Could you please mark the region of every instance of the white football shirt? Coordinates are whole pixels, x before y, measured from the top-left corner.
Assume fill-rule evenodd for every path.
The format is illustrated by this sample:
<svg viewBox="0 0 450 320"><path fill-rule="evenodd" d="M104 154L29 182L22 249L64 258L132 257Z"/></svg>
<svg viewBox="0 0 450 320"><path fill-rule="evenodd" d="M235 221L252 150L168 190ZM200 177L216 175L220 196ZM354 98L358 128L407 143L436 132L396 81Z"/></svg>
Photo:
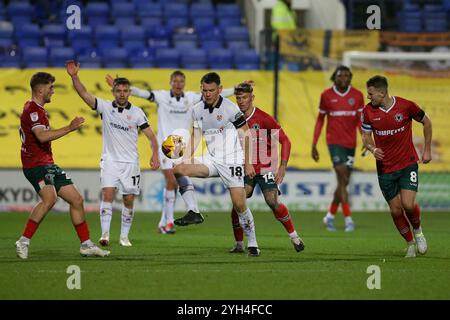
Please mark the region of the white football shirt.
<svg viewBox="0 0 450 320"><path fill-rule="evenodd" d="M102 121L102 132L103 142L102 159L121 162L139 163L139 156L137 148L138 128L143 129L149 127L148 120L144 112L140 108L129 103L126 108L120 108L113 102L96 97L96 101L95 108L98 114L100 114Z"/></svg>
<svg viewBox="0 0 450 320"><path fill-rule="evenodd" d="M244 154L239 139L237 130L235 125L242 126L245 122L243 115L238 106L228 99L220 96L217 105L213 108L208 107L203 101L196 104L192 109L192 113L191 126L200 129L205 139L209 155L212 159L223 163L240 164L244 164Z"/></svg>

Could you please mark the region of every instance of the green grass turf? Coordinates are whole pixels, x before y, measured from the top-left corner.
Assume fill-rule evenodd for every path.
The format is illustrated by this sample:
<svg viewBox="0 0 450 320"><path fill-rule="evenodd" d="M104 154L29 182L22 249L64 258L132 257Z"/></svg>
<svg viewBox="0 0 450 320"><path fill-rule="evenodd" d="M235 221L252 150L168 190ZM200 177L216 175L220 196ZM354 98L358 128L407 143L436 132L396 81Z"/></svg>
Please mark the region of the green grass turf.
<svg viewBox="0 0 450 320"><path fill-rule="evenodd" d="M244 254L232 255L227 252L234 242L228 213L209 213L202 225L179 227L176 235L161 235L156 232L158 214L136 214L130 237L134 247L124 248L118 245L120 219L118 214L113 217L112 230L111 256L107 258L83 258L79 256L79 243L67 214L50 214L40 227L32 241L29 259L24 262L15 257L14 243L22 231L28 214L0 213L0 299L449 299L450 259L450 213L423 213L424 232L428 239L429 249L428 254L412 259L403 258L405 245L387 213L354 213L357 230L350 234L344 232L342 215L337 217L338 232L328 233L321 224L322 213L293 213L294 221L305 241L306 251L299 253L295 252L284 230L271 214L256 212L255 216L257 237L263 255L251 259ZM66 286L68 275L65 270L71 265L78 265L81 269L81 290L69 290ZM369 265L378 265L381 269L381 290L369 290L366 285L369 276L366 272ZM92 238L96 242L100 234L98 214L87 214Z"/></svg>

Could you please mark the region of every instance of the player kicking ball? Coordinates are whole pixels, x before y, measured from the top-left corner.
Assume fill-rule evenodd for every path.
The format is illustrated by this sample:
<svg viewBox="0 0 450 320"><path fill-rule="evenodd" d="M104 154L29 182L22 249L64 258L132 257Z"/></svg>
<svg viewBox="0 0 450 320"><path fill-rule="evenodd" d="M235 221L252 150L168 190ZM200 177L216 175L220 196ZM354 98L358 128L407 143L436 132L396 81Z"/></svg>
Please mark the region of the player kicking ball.
<svg viewBox="0 0 450 320"><path fill-rule="evenodd" d="M152 151L152 156L150 160L150 168L155 169L159 168L158 144L155 136L142 109L131 104L128 100L130 93L130 81L125 78L115 78L113 85L112 92L115 101L110 101L95 97L87 91L78 76L79 64L71 60L66 66L67 72L71 76L74 87L78 94L89 107L101 115L102 125L103 148L100 165L101 171L102 202L100 208L100 217L102 233L99 243L103 246L109 245L110 233L110 226L112 218L112 203L115 196L116 188L122 195L123 202L121 213L121 231L119 245L127 247L132 246L128 236L132 224L134 213L133 209L135 196L140 194L140 177L139 156L137 146L139 128L149 141Z"/></svg>
<svg viewBox="0 0 450 320"><path fill-rule="evenodd" d="M212 72L203 76L201 80L202 101L193 106L191 110L191 126L193 130L186 151L183 163L174 166L175 177L184 176L204 178L211 177L220 177L224 185L228 188L233 206L238 215L240 223L247 236L248 244L248 255L253 257L261 255L256 239L254 219L250 210L246 204L246 195L244 187L244 176L248 174L251 178L255 176L255 171L250 162L249 128L242 113L234 103L220 95L222 89L220 77L217 73ZM202 133L205 138L208 154L198 161L193 161L192 158L199 143Z"/></svg>
<svg viewBox="0 0 450 320"><path fill-rule="evenodd" d="M297 233L287 207L278 201L279 190L278 185L282 183L285 173L290 154L291 143L284 131L274 118L253 105L254 97L252 84L246 83L241 83L235 89L236 101L239 108L243 113L252 135L252 154L254 161L252 161L255 172L255 176L251 177L246 175L244 179L247 198L252 196L255 187L258 183L262 191L266 202L272 211L276 219L281 222L287 232L294 247L297 252L304 250L304 243ZM232 226L236 243L229 253L240 253L245 251L243 240L243 230L239 222L239 217L234 207L231 212ZM278 161L278 140L281 145L281 162L277 171L274 167ZM273 150L275 154L271 154ZM276 171L275 175L272 173Z"/></svg>
<svg viewBox="0 0 450 320"><path fill-rule="evenodd" d="M416 195L419 183L418 164L419 159L412 141L412 120L422 123L425 143L421 161L425 164L432 160L431 150L432 130L432 124L430 119L416 103L397 96L389 96L388 91L388 82L385 77L376 75L366 82L368 95L367 97L371 102L364 107L362 117L363 142L365 146L374 156L376 160L379 184L384 197L388 203L393 221L402 237L406 240L407 244L406 258L416 257L416 251L420 254L425 254L427 250L427 243L421 228L420 208L416 201Z"/></svg>

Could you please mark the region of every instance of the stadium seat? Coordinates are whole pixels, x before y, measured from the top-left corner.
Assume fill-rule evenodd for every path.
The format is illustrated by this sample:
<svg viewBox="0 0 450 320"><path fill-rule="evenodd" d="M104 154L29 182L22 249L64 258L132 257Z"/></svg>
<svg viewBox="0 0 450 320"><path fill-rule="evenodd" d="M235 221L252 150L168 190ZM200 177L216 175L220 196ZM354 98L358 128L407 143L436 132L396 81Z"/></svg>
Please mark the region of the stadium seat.
<svg viewBox="0 0 450 320"><path fill-rule="evenodd" d="M224 46L223 41L221 40L204 40L200 42L201 49L202 48L208 50L216 48L223 48Z"/></svg>
<svg viewBox="0 0 450 320"><path fill-rule="evenodd" d="M0 38L0 51L3 50L5 49L3 48L8 48L12 46L14 44L13 39L14 38Z"/></svg>
<svg viewBox="0 0 450 320"><path fill-rule="evenodd" d="M124 48L111 48L101 53L103 57L103 66L106 68L125 68L127 67L128 57L128 53L126 49Z"/></svg>
<svg viewBox="0 0 450 320"><path fill-rule="evenodd" d="M125 2L117 2L115 1L111 3L111 18L124 17L133 17L134 19L136 9L134 4L133 3Z"/></svg>
<svg viewBox="0 0 450 320"><path fill-rule="evenodd" d="M172 40L174 44L179 41L186 41L197 42L197 35L196 33L188 32L174 32L172 36Z"/></svg>
<svg viewBox="0 0 450 320"><path fill-rule="evenodd" d="M188 69L207 69L208 65L208 62L206 52L204 49L192 49L194 50L189 50L181 52L181 63L183 68Z"/></svg>
<svg viewBox="0 0 450 320"><path fill-rule="evenodd" d="M164 48L168 48L170 47L170 43L168 39L154 39L150 38L149 40L148 38L148 47L152 49Z"/></svg>
<svg viewBox="0 0 450 320"><path fill-rule="evenodd" d="M241 26L233 26L229 27L224 28L224 37L227 42L232 41L249 41L249 33L247 27Z"/></svg>
<svg viewBox="0 0 450 320"><path fill-rule="evenodd" d="M83 11L83 13L84 17L88 19L87 20L88 24L93 27L96 27L100 25L104 25L108 23L109 21L109 7L107 3L92 2L87 4Z"/></svg>
<svg viewBox="0 0 450 320"><path fill-rule="evenodd" d="M6 21L0 21L0 39L12 39L14 34L14 28L12 24L10 22Z"/></svg>
<svg viewBox="0 0 450 320"><path fill-rule="evenodd" d="M201 41L210 40L223 40L223 33L222 29L218 27L213 27L215 28L212 28L204 30L199 30L197 33Z"/></svg>
<svg viewBox="0 0 450 320"><path fill-rule="evenodd" d="M134 17L116 17L116 18L112 20L112 22L116 27L120 29L131 25L136 25L136 21Z"/></svg>
<svg viewBox="0 0 450 320"><path fill-rule="evenodd" d="M49 61L49 65L52 67L63 67L65 66L65 62L69 60L74 60L76 57L74 49L66 47L57 47L55 48L50 48Z"/></svg>
<svg viewBox="0 0 450 320"><path fill-rule="evenodd" d="M216 7L217 18L218 17L241 17L240 9L238 5L236 4L228 4L218 3Z"/></svg>
<svg viewBox="0 0 450 320"><path fill-rule="evenodd" d="M179 68L180 66L180 55L177 49L165 48L160 48L156 50L155 59L155 63L157 67L164 68Z"/></svg>
<svg viewBox="0 0 450 320"><path fill-rule="evenodd" d="M115 47L119 46L119 30L116 26L108 25L100 25L95 28L95 38L96 46L100 48Z"/></svg>
<svg viewBox="0 0 450 320"><path fill-rule="evenodd" d="M0 54L0 67L5 68L20 68L22 67L22 63L19 55Z"/></svg>
<svg viewBox="0 0 450 320"><path fill-rule="evenodd" d="M28 47L33 47L40 46L41 42L41 32L38 25L34 24L24 24L26 25L21 25L15 28L15 38L16 42L21 48Z"/></svg>
<svg viewBox="0 0 450 320"><path fill-rule="evenodd" d="M232 60L233 56L232 51L228 49L216 48L208 51L208 64L211 69L219 69L217 70L226 69L232 69L233 67L233 62Z"/></svg>
<svg viewBox="0 0 450 320"><path fill-rule="evenodd" d="M174 42L174 47L179 50L183 50L181 49L187 50L196 49L197 47L197 42L195 41L185 40L181 40L183 41Z"/></svg>
<svg viewBox="0 0 450 320"><path fill-rule="evenodd" d="M214 18L215 16L215 9L213 5L209 3L192 3L189 9L189 15L191 19L191 20L197 18L201 17L202 18Z"/></svg>
<svg viewBox="0 0 450 320"><path fill-rule="evenodd" d="M50 24L48 25L44 25L41 31L42 31L43 39L45 46L50 47L62 47L65 45L66 37L66 26L61 25L57 24Z"/></svg>
<svg viewBox="0 0 450 320"><path fill-rule="evenodd" d="M22 61L25 67L30 68L36 68L47 67L47 62L48 58L47 53L47 49L44 47L28 47L23 49Z"/></svg>
<svg viewBox="0 0 450 320"><path fill-rule="evenodd" d="M242 49L240 50L235 52L234 57L234 64L236 68L236 69L243 70L257 70L260 68L259 63L259 57L255 50L253 49Z"/></svg>
<svg viewBox="0 0 450 320"><path fill-rule="evenodd" d="M154 51L148 48L145 48L137 50L133 51L130 51L128 61L131 68L149 68L154 67Z"/></svg>
<svg viewBox="0 0 450 320"><path fill-rule="evenodd" d="M155 27L159 27L163 25L162 18L158 17L146 17L146 18L140 21L140 25L146 30L151 30L155 28Z"/></svg>
<svg viewBox="0 0 450 320"><path fill-rule="evenodd" d="M249 42L247 41L231 41L227 43L227 46L228 48L233 50L233 51L241 49L249 49Z"/></svg>
<svg viewBox="0 0 450 320"><path fill-rule="evenodd" d="M67 34L67 38L68 42L73 49L74 49L77 54L81 52L84 49L89 48L93 46L93 32L91 27L86 25L82 28L77 30L72 30Z"/></svg>
<svg viewBox="0 0 450 320"><path fill-rule="evenodd" d="M145 19L150 18L162 18L163 16L163 8L161 4L159 3L152 3L146 2L137 5L137 10L136 12L142 23Z"/></svg>
<svg viewBox="0 0 450 320"><path fill-rule="evenodd" d="M102 66L102 59L101 55L99 55L98 51L91 49L78 55L77 59L80 63L80 67L85 68L101 68Z"/></svg>
<svg viewBox="0 0 450 320"><path fill-rule="evenodd" d="M215 27L215 23L213 18L207 18L201 17L199 18L192 18L192 25L197 33L200 33L204 31L212 28Z"/></svg>
<svg viewBox="0 0 450 320"><path fill-rule="evenodd" d="M166 27L173 31L177 29L190 27L189 26L189 23L188 18L176 17L171 17L166 19Z"/></svg>
<svg viewBox="0 0 450 320"><path fill-rule="evenodd" d="M144 48L146 46L145 41L146 43L146 36L144 28L142 26L130 25L123 28L122 28L121 32L121 36L122 46L128 50L130 52L133 50Z"/></svg>
<svg viewBox="0 0 450 320"><path fill-rule="evenodd" d="M234 17L233 18L229 17L225 17L223 18L219 18L218 21L218 26L224 29L227 27L237 26L241 26L241 22L240 18Z"/></svg>
<svg viewBox="0 0 450 320"><path fill-rule="evenodd" d="M31 21L31 19L33 15L34 9L32 5L25 1L11 1L6 8L7 15L8 15L11 20L14 20L14 18L23 17L29 17Z"/></svg>
<svg viewBox="0 0 450 320"><path fill-rule="evenodd" d="M165 1L164 3L163 12L163 16L167 19L165 20L172 18L181 18L188 19L189 15L188 7L186 4L180 3L172 3Z"/></svg>

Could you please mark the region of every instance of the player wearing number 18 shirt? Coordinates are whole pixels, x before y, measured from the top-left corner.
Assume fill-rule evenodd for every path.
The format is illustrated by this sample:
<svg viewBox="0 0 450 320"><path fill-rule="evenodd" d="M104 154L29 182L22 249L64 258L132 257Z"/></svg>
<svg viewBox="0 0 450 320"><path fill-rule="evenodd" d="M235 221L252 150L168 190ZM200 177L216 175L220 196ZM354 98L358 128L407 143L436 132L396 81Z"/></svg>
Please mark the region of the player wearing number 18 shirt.
<svg viewBox="0 0 450 320"><path fill-rule="evenodd" d="M417 163L419 159L412 141L412 120L423 123L425 143L421 161L426 164L431 161L431 150L432 128L431 121L422 109L415 103L400 97L389 96L387 78L380 76L375 76L367 81L368 98L371 102L364 107L362 117L363 143L369 151L373 153L377 161L378 181L384 197L389 205L392 217L399 232L408 244L406 257L416 257L416 250L421 254L425 254L427 250L427 243L422 231L420 217L420 208L415 200L419 182L418 169ZM414 229L411 233L410 223Z"/></svg>
<svg viewBox="0 0 450 320"><path fill-rule="evenodd" d="M304 250L304 243L297 233L287 207L278 201L278 197L279 191L278 186L283 180L290 153L291 144L289 139L281 127L273 117L253 105L254 96L253 91L253 87L247 83L241 83L235 89L236 99L238 106L243 113L251 132L252 140L252 163L255 170L255 176L251 177L247 175L244 180L246 193L249 199L252 195L255 187L258 183L262 191L266 202L272 211L276 219L282 223L288 234L294 247L297 252ZM235 240L235 244L229 253L237 253L244 252L243 235L243 231L240 225L236 210L233 208L231 212L232 224ZM278 161L278 141L281 145L281 159L280 166L276 168Z"/></svg>

